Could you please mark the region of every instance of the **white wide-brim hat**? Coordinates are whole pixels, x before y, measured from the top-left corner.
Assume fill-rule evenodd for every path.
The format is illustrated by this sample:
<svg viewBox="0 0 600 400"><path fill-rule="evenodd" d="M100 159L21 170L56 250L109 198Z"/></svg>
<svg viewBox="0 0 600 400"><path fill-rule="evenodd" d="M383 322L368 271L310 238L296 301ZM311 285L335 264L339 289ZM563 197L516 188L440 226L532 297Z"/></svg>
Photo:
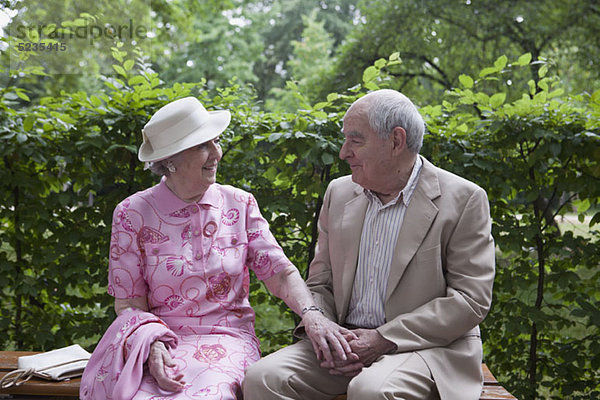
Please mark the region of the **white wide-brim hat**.
<svg viewBox="0 0 600 400"><path fill-rule="evenodd" d="M225 110L213 111L207 111L197 98L191 97L186 97L167 104L158 110L151 118L142 130L143 141L138 153L139 160L143 162L149 162L162 160L187 149L214 139L224 131L230 123L231 117L230 112Z"/></svg>

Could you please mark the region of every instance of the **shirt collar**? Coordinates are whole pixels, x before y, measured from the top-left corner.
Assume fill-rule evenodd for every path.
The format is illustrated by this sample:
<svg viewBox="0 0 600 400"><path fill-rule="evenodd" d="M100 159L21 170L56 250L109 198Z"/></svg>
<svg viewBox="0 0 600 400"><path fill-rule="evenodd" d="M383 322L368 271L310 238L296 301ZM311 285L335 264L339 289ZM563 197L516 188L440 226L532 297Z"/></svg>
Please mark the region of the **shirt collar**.
<svg viewBox="0 0 600 400"><path fill-rule="evenodd" d="M163 176L159 184L153 187L150 195L153 197L158 209L165 214L169 214L186 208L193 204L204 205L215 208L219 208L222 202L222 197L220 194L219 185L215 183L210 185L200 200L196 202L190 203L184 201L174 194L168 187L166 183L166 177Z"/></svg>
<svg viewBox="0 0 600 400"><path fill-rule="evenodd" d="M407 207L414 192L423 163L420 156L417 156L416 160L413 166L412 172L405 186L398 194L394 199L384 205L382 205L381 201L377 195L372 191L364 188L364 193L370 202L375 202L382 208L386 208L394 205L401 201L405 207Z"/></svg>

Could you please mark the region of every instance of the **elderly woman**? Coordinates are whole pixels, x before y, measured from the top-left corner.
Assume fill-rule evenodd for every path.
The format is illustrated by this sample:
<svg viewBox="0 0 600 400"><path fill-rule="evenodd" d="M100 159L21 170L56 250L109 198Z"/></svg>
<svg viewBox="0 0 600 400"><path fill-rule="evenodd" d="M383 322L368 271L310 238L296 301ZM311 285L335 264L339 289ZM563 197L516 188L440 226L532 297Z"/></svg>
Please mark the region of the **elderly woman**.
<svg viewBox="0 0 600 400"><path fill-rule="evenodd" d="M143 129L143 141L138 154L140 161L149 163L151 171L163 175L160 184L134 194L117 205L113 217L109 267L109 294L115 297L115 309L121 321L112 324L94 353L114 352L91 361L82 385L82 398L189 399L240 399L240 385L246 368L260 358L259 343L254 331L254 313L249 303L249 269L264 282L269 291L281 299L301 317L317 353L327 359L332 359L331 350L343 357L352 352L344 336L350 332L324 318L299 274L275 240L252 195L240 189L216 183L217 166L222 156L219 135L230 125L229 111L207 111L197 99L189 97L168 104L156 112ZM126 367L134 356L138 366ZM139 314L130 316L132 309Z"/></svg>

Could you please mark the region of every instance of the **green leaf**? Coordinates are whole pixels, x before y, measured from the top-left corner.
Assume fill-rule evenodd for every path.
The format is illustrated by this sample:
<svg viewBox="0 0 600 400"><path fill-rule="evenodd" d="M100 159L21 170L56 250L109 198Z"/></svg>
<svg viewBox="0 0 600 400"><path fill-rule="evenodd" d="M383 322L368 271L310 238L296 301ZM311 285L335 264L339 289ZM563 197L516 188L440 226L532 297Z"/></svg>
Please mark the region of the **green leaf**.
<svg viewBox="0 0 600 400"><path fill-rule="evenodd" d="M473 79L469 76L464 74L462 74L459 76L459 80L462 85L466 88L468 89L472 88L474 83Z"/></svg>
<svg viewBox="0 0 600 400"><path fill-rule="evenodd" d="M131 70L134 65L134 61L132 60L126 60L123 64L124 69L127 71Z"/></svg>
<svg viewBox="0 0 600 400"><path fill-rule="evenodd" d="M508 60L507 56L503 55L502 54L494 63L494 65L497 69L497 71L501 71L507 64Z"/></svg>
<svg viewBox="0 0 600 400"><path fill-rule="evenodd" d="M541 78L545 77L548 71L548 64L544 63L540 68L538 71L538 76Z"/></svg>
<svg viewBox="0 0 600 400"><path fill-rule="evenodd" d="M375 67L379 69L380 69L386 66L386 60L382 58L379 58L381 59L376 60L374 64Z"/></svg>
<svg viewBox="0 0 600 400"><path fill-rule="evenodd" d="M536 88L536 84L534 80L533 79L528 81L529 93L529 94L533 95L535 94L537 90Z"/></svg>
<svg viewBox="0 0 600 400"><path fill-rule="evenodd" d="M327 114L325 112L321 111L316 111L312 113L315 119L327 120Z"/></svg>
<svg viewBox="0 0 600 400"><path fill-rule="evenodd" d="M18 97L24 100L29 101L30 101L30 98L22 91L24 90L17 90L16 93Z"/></svg>
<svg viewBox="0 0 600 400"><path fill-rule="evenodd" d="M462 124L456 127L456 130L463 133L467 133L468 129L468 126L464 123L462 123Z"/></svg>
<svg viewBox="0 0 600 400"><path fill-rule="evenodd" d="M400 54L399 52L396 52L392 53L389 57L389 61L395 61L400 59Z"/></svg>
<svg viewBox="0 0 600 400"><path fill-rule="evenodd" d="M146 83L147 82L145 78L143 76L137 75L128 80L128 85L131 86L142 84Z"/></svg>
<svg viewBox="0 0 600 400"><path fill-rule="evenodd" d="M333 164L335 159L334 158L332 154L328 153L323 153L321 156L321 158L323 162L325 165L329 165Z"/></svg>
<svg viewBox="0 0 600 400"><path fill-rule="evenodd" d="M497 108L501 106L504 102L506 98L506 93L497 93L493 95L492 95L490 99L490 104L493 108Z"/></svg>
<svg viewBox="0 0 600 400"><path fill-rule="evenodd" d="M494 67L488 67L483 69L482 69L480 73L479 74L480 77L484 77L488 75L493 74L498 72L498 69Z"/></svg>
<svg viewBox="0 0 600 400"><path fill-rule="evenodd" d="M375 77L379 75L379 71L376 67L372 66L368 66L363 73L363 82L368 83L366 82L370 82L375 79Z"/></svg>
<svg viewBox="0 0 600 400"><path fill-rule="evenodd" d="M531 53L525 53L519 57L517 61L514 65L519 66L524 66L528 65L531 61L532 57Z"/></svg>
<svg viewBox="0 0 600 400"><path fill-rule="evenodd" d="M124 76L127 76L126 71L119 65L112 65L113 69L118 73Z"/></svg>
<svg viewBox="0 0 600 400"><path fill-rule="evenodd" d="M548 94L548 98L560 97L561 96L564 94L564 89L560 88L557 89L549 93Z"/></svg>
<svg viewBox="0 0 600 400"><path fill-rule="evenodd" d="M31 116L26 117L23 123L23 129L26 131L30 131L33 127L34 123L36 119L35 116L29 115Z"/></svg>
<svg viewBox="0 0 600 400"><path fill-rule="evenodd" d="M94 107L98 107L103 104L102 103L102 102L97 96L93 95L90 97L90 101L91 103Z"/></svg>
<svg viewBox="0 0 600 400"><path fill-rule="evenodd" d="M328 102L332 102L338 99L339 98L339 94L337 93L331 93L327 95L327 100Z"/></svg>

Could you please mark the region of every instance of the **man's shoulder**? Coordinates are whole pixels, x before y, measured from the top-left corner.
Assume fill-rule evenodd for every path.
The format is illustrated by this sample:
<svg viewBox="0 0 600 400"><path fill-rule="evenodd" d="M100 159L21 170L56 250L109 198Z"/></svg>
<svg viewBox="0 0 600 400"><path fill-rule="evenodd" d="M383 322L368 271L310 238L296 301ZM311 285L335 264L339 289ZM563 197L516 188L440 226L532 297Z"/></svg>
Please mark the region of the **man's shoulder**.
<svg viewBox="0 0 600 400"><path fill-rule="evenodd" d="M338 195L343 195L347 194L356 196L355 195L362 192L363 188L359 185L353 182L351 174L345 176L339 177L332 180L329 184L328 190L333 193L334 192Z"/></svg>
<svg viewBox="0 0 600 400"><path fill-rule="evenodd" d="M450 189L474 191L481 188L476 183L434 164L423 158L424 162L424 167L423 171L427 171L423 175L427 179L432 174L436 175L438 182L442 189Z"/></svg>

